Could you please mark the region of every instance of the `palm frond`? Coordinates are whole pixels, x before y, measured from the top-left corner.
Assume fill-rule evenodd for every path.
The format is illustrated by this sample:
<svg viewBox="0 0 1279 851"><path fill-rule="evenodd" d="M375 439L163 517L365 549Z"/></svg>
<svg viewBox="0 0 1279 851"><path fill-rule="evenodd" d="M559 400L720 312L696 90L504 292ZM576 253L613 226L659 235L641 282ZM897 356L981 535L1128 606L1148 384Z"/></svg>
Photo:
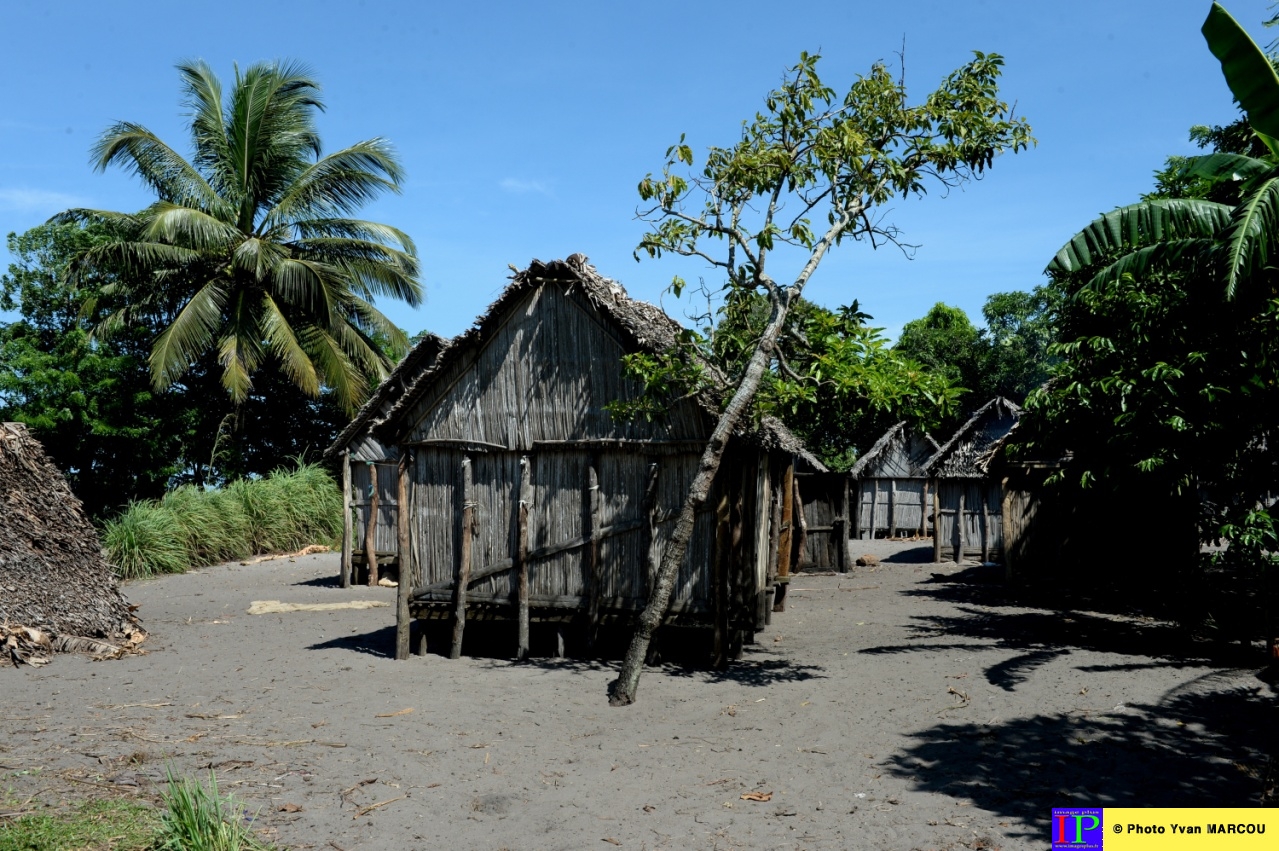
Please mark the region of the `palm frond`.
<svg viewBox="0 0 1279 851"><path fill-rule="evenodd" d="M253 237L243 240L236 246L232 255L233 268L246 273L256 282L262 282L270 276L274 268L288 259L287 249L279 244Z"/></svg>
<svg viewBox="0 0 1279 851"><path fill-rule="evenodd" d="M1216 239L1204 237L1190 239L1166 240L1141 247L1126 254L1096 272L1086 286L1095 289L1127 275L1140 279L1157 272L1170 271L1177 268L1186 268L1187 264L1202 267L1208 266L1219 244Z"/></svg>
<svg viewBox="0 0 1279 851"><path fill-rule="evenodd" d="M225 291L214 282L199 289L179 312L172 323L160 334L152 348L149 360L153 385L158 389L165 389L180 378L203 351L209 347L221 323L226 297Z"/></svg>
<svg viewBox="0 0 1279 851"><path fill-rule="evenodd" d="M178 246L200 252L212 252L226 253L244 238L236 228L201 210L168 202L160 202L147 210L146 223L141 235L142 239Z"/></svg>
<svg viewBox="0 0 1279 851"><path fill-rule="evenodd" d="M1182 167L1178 173L1180 177L1196 177L1206 179L1213 183L1228 181L1246 183L1255 178L1276 170L1276 165L1266 160L1231 153L1215 153L1208 155L1190 158Z"/></svg>
<svg viewBox="0 0 1279 851"><path fill-rule="evenodd" d="M218 347L218 360L223 369L221 383L236 404L244 401L252 388L251 374L260 366L265 354L262 342L261 301L244 289L240 289L228 299L225 320L222 327L223 334Z"/></svg>
<svg viewBox="0 0 1279 851"><path fill-rule="evenodd" d="M191 111L191 133L195 154L193 160L195 166L205 174L211 186L223 197L235 192L233 174L230 168L230 146L223 114L223 92L221 83L208 64L200 60L180 63L177 67L183 82L184 103Z"/></svg>
<svg viewBox="0 0 1279 851"><path fill-rule="evenodd" d="M1264 180L1247 195L1235 209L1226 239L1226 252L1225 294L1227 299L1234 299L1240 281L1252 273L1270 264L1279 230L1279 174Z"/></svg>
<svg viewBox="0 0 1279 851"><path fill-rule="evenodd" d="M313 398L320 393L320 378L306 351L302 347L287 319L276 302L268 294L264 294L261 326L268 349L279 358L283 370L293 383Z"/></svg>
<svg viewBox="0 0 1279 851"><path fill-rule="evenodd" d="M306 219L294 221L287 226L295 230L299 239L306 240L321 238L346 238L374 242L394 247L398 245L400 250L416 259L417 255L416 246L408 234L399 229L388 225L350 218L334 217L330 218Z"/></svg>
<svg viewBox="0 0 1279 851"><path fill-rule="evenodd" d="M353 414L363 402L368 392L368 381L347 355L342 345L329 332L314 326L299 330L299 340L323 376L325 385L331 389L338 404L346 411Z"/></svg>
<svg viewBox="0 0 1279 851"><path fill-rule="evenodd" d="M1220 61L1223 74L1234 97L1247 114L1249 123L1256 130L1270 137L1279 137L1279 77L1269 59L1238 22L1219 4L1214 2L1201 30L1211 51Z"/></svg>
<svg viewBox="0 0 1279 851"><path fill-rule="evenodd" d="M333 153L308 166L297 178L264 219L268 224L301 218L334 217L349 213L386 192L399 193L404 173L389 142L380 138L373 138Z"/></svg>
<svg viewBox="0 0 1279 851"><path fill-rule="evenodd" d="M111 165L118 165L128 173L138 176L164 201L195 207L215 214L225 208L223 201L193 165L188 162L143 126L127 122L119 122L105 132L91 149L95 170L102 171Z"/></svg>
<svg viewBox="0 0 1279 851"><path fill-rule="evenodd" d="M1118 253L1134 250L1161 240L1176 240L1216 236L1230 223L1231 208L1227 205L1196 199L1158 199L1121 207L1096 219L1072 238L1057 254L1045 271L1051 274L1072 273L1109 261Z"/></svg>
<svg viewBox="0 0 1279 851"><path fill-rule="evenodd" d="M367 338L377 335L386 339L394 351L407 352L410 343L408 335L366 300L353 296L348 300L347 309L351 323Z"/></svg>
<svg viewBox="0 0 1279 851"><path fill-rule="evenodd" d="M305 311L308 316L322 322L334 312L342 297L342 291L346 289L341 270L337 267L315 261L293 258L286 258L271 267L266 284L273 297L282 300L296 310Z"/></svg>

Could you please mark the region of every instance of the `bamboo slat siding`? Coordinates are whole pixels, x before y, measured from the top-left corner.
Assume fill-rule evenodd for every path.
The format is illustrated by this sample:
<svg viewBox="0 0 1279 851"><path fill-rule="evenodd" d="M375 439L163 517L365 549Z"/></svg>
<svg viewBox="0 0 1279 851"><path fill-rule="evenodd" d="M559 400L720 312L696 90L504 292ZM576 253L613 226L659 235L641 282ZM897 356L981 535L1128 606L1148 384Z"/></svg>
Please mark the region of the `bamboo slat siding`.
<svg viewBox="0 0 1279 851"><path fill-rule="evenodd" d="M953 561L960 562L965 556L992 559L1003 557L1003 526L1002 517L1003 489L999 481L988 479L944 479L937 482L937 496L942 508L936 523L936 535L943 553L949 552Z"/></svg>
<svg viewBox="0 0 1279 851"><path fill-rule="evenodd" d="M849 497L850 482L848 475L836 473L797 473L802 508L807 527L804 551L800 558L800 567L821 570L844 570L849 528L843 512L847 510L844 500Z"/></svg>
<svg viewBox="0 0 1279 851"><path fill-rule="evenodd" d="M923 501L928 480L920 478L883 479L862 479L857 484L857 521L858 538L865 539L880 534L910 535L919 533L923 521L926 535L931 531L932 524L928 519L932 512L930 493L928 505Z"/></svg>
<svg viewBox="0 0 1279 851"><path fill-rule="evenodd" d="M397 469L395 461L382 461L375 464L378 482L378 513L375 530L375 540L376 550L380 558L384 553L388 558L394 558L398 548L397 537ZM352 532L354 540L352 551L357 561L364 558L367 525L368 521L370 473L368 463L353 460L351 464L353 525Z"/></svg>

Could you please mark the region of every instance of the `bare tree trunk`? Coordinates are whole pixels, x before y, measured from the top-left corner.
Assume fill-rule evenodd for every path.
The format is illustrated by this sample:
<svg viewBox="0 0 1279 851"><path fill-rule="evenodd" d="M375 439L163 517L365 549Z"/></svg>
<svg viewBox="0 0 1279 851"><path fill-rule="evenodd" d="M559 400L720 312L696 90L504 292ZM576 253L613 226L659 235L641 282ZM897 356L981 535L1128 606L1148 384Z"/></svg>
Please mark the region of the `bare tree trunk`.
<svg viewBox="0 0 1279 851"><path fill-rule="evenodd" d="M657 578L624 659L618 679L612 684L609 701L612 706L630 705L635 701L640 676L653 634L667 613L676 578L694 529L697 510L706 502L729 440L757 392L777 341L783 328L790 304L790 292L778 288L771 296L771 315L738 387L720 417L701 457L697 474L692 483L663 556Z"/></svg>

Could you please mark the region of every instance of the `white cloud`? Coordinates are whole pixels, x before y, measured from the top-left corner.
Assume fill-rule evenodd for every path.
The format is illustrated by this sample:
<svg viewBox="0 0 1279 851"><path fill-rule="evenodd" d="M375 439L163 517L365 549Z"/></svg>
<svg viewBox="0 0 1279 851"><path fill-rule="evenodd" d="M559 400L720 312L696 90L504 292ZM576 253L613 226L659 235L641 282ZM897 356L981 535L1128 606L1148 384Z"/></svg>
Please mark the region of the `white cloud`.
<svg viewBox="0 0 1279 851"><path fill-rule="evenodd" d="M507 177L500 181L499 186L506 191L518 194L537 193L550 196L551 192L547 183L543 181L514 178Z"/></svg>
<svg viewBox="0 0 1279 851"><path fill-rule="evenodd" d="M86 202L79 197L55 191L25 188L0 188L0 209L22 212L42 212L47 211L51 213L74 207L86 206Z"/></svg>

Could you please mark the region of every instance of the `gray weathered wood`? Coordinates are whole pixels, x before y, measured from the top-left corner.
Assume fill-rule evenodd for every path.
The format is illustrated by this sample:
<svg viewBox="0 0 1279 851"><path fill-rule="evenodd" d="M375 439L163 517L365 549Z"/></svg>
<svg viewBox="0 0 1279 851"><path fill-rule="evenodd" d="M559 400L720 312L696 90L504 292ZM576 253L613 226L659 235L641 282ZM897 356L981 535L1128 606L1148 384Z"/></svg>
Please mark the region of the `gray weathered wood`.
<svg viewBox="0 0 1279 851"><path fill-rule="evenodd" d="M983 564L990 561L990 537L988 504L984 494L982 494L981 517L981 555Z"/></svg>
<svg viewBox="0 0 1279 851"><path fill-rule="evenodd" d="M938 489L934 486L933 493L933 507L934 517L933 521L934 529L934 563L941 563L941 514L940 501L938 493Z"/></svg>
<svg viewBox="0 0 1279 851"><path fill-rule="evenodd" d="M713 576L713 666L722 668L727 662L727 624L728 618L727 579L728 563L730 556L730 511L728 494L722 494L716 509L716 531L714 545L712 566Z"/></svg>
<svg viewBox="0 0 1279 851"><path fill-rule="evenodd" d="M367 572L367 586L372 587L377 585L380 578L376 546L376 536L379 513L379 485L376 467L373 462L368 462L367 466L370 474L371 483L368 504L368 516L365 535L365 560Z"/></svg>
<svg viewBox="0 0 1279 851"><path fill-rule="evenodd" d="M532 503L533 494L530 469L530 459L524 455L520 460L517 544L515 558L518 563L517 615L518 629L516 658L521 661L528 656L530 645L529 602L529 563L528 554L529 532L529 514Z"/></svg>
<svg viewBox="0 0 1279 851"><path fill-rule="evenodd" d="M958 507L956 511L953 538L953 560L956 565L961 564L963 560L963 553L964 535L966 523L965 494L962 487L958 495Z"/></svg>
<svg viewBox="0 0 1279 851"><path fill-rule="evenodd" d="M589 584L589 598L587 616L587 646L589 651L594 649L599 619L600 601L605 593L604 580L599 558L600 502L599 484L597 469L598 461L593 459L587 470L586 491L584 495L586 537L588 542L586 552L587 570L586 572Z"/></svg>
<svg viewBox="0 0 1279 851"><path fill-rule="evenodd" d="M888 507L889 519L889 537L893 538L897 537L897 480L892 478L889 482Z"/></svg>
<svg viewBox="0 0 1279 851"><path fill-rule="evenodd" d="M400 456L397 469L397 528L398 550L397 563L398 567L396 651L395 658L402 661L407 659L410 653L412 619L410 615L409 600L412 593L412 568L410 562L407 486L408 474L408 450L402 450Z"/></svg>
<svg viewBox="0 0 1279 851"><path fill-rule="evenodd" d="M342 461L343 521L342 548L340 564L340 584L342 588L350 587L353 565L352 553L354 544L351 493L352 483L350 449L343 452Z"/></svg>
<svg viewBox="0 0 1279 851"><path fill-rule="evenodd" d="M467 587L471 570L471 553L474 536L474 509L472 489L472 463L470 458L465 458L462 463L460 472L461 482L460 490L462 502L461 525L459 532L457 575L457 586L455 590L455 598L454 627L450 655L451 659L460 659L466 618Z"/></svg>

